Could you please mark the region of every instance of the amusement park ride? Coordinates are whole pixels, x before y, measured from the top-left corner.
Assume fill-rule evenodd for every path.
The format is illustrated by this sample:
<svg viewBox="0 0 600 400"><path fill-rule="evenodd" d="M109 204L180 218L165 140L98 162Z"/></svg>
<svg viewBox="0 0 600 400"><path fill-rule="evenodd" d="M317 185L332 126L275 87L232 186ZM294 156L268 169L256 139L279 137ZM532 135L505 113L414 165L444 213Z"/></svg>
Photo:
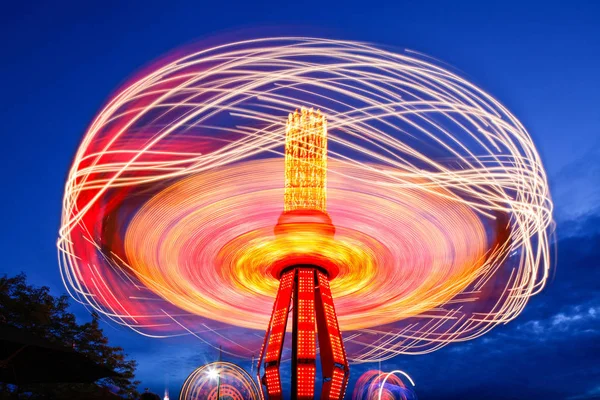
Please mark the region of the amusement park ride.
<svg viewBox="0 0 600 400"><path fill-rule="evenodd" d="M337 273L336 266L319 257L303 254L282 261L273 271L280 283L259 361L259 368L264 359L265 373L261 381L266 387L269 399L278 400L283 398L281 379L281 362L284 339L288 323L288 316L292 313L292 383L291 390L293 399L314 399L317 349L316 340L318 335L323 379L321 399L343 399L348 381L349 369L329 284ZM290 114L286 126L285 155L285 179L284 210L275 229L275 235L294 235L309 241L313 235L333 236L335 229L326 211L327 147L327 124L325 116L318 111L303 109Z"/></svg>
<svg viewBox="0 0 600 400"><path fill-rule="evenodd" d="M375 363L406 354L426 354L452 343L475 339L519 316L529 298L543 290L551 271L552 204L546 174L533 141L521 122L494 97L430 58L410 51L392 52L367 43L313 38L278 37L246 40L193 50L164 60L133 79L111 98L91 123L76 154L66 183L58 242L60 272L68 292L80 302L115 323L151 337L195 336L205 348L223 346L223 354L248 361L258 354L257 382L237 367L226 363L195 371L185 385L185 400L217 399L228 390L235 399L309 399L338 400L344 398L349 380L349 363ZM366 376L363 385L370 394L380 382L395 382L378 373ZM291 393L287 375L291 357Z"/></svg>
<svg viewBox="0 0 600 400"><path fill-rule="evenodd" d="M259 400L259 390L256 384L251 377L244 369L237 365L229 362L217 361L202 366L194 370L185 381L183 385L179 396L179 400Z"/></svg>

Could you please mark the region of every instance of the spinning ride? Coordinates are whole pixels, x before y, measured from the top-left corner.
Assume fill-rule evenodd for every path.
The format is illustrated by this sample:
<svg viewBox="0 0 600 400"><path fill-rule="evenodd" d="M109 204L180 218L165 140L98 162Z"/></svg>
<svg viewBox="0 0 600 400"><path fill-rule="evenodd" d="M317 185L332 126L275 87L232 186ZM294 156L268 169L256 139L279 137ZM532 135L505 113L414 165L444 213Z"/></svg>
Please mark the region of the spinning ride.
<svg viewBox="0 0 600 400"><path fill-rule="evenodd" d="M387 373L377 370L370 370L360 376L355 385L352 397L353 400L417 400L417 397L413 389L415 384L410 376L404 372L399 370L395 370Z"/></svg>
<svg viewBox="0 0 600 400"><path fill-rule="evenodd" d="M208 364L198 368L192 372L185 381L180 392L179 400L260 400L260 393L253 380L242 368L232 363L219 361Z"/></svg>
<svg viewBox="0 0 600 400"><path fill-rule="evenodd" d="M308 357L300 357L302 338L290 339L292 328L271 320L274 299L299 301L294 315L298 329L308 314L327 321L327 331L337 324L325 314L328 282L338 327L319 343L323 352L344 332L339 361L330 375L346 373L347 364L385 360L400 354L423 354L451 343L473 339L518 316L531 296L543 289L550 271L549 235L552 208L545 171L531 138L518 119L490 95L434 61L413 52L395 53L361 43L308 38L271 38L211 46L160 62L125 85L104 107L90 125L77 152L66 183L58 245L62 278L70 294L93 310L140 333L156 337L190 334L227 353L250 359L259 352L265 327L269 327L266 358L273 375L280 357L268 358L271 351L295 352L296 366L312 371L314 330L309 329ZM307 163L290 161L286 143L290 130L306 131L289 112L304 106L321 111L304 112L327 129L327 136L314 136L311 170L302 172L313 186L304 186L288 172L305 168ZM314 288L315 311L299 311L305 285L309 298ZM270 341L277 328L286 347ZM289 297L279 296L290 279Z"/></svg>

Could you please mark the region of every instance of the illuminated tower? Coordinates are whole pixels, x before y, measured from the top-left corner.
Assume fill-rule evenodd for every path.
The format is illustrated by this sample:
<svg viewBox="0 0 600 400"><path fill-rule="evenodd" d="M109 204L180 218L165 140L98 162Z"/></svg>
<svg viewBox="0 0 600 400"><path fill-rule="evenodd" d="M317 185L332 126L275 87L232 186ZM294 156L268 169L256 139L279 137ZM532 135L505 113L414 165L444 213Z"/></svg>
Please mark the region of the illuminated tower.
<svg viewBox="0 0 600 400"><path fill-rule="evenodd" d="M262 379L269 400L283 399L280 365L288 317L292 313L292 399L315 399L316 352L317 336L319 344L323 381L320 399L334 400L343 399L349 375L348 364L328 281L337 275L337 269L318 257L303 254L299 254L274 267L274 275L281 281L259 361L259 369L264 358L265 373ZM326 210L327 132L326 118L318 111L303 109L290 114L286 125L284 210L274 231L277 237L291 237L295 240L309 241L318 236L333 238L335 229Z"/></svg>

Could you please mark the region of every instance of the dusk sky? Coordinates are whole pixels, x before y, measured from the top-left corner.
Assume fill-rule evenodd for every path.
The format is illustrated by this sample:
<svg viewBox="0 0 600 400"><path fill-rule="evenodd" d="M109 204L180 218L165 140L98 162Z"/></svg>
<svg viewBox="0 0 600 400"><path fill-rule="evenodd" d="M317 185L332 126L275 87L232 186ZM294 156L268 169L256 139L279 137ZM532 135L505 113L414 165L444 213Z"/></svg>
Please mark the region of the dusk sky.
<svg viewBox="0 0 600 400"><path fill-rule="evenodd" d="M11 275L24 271L32 284L49 286L55 295L65 293L59 272L56 247L64 184L73 157L86 127L112 93L138 71L172 50L202 40L282 35L313 36L371 42L393 49L412 49L444 61L502 102L526 126L539 150L550 181L557 225L555 269L546 289L531 300L524 312L513 322L471 342L451 345L426 356L401 356L382 364L384 370L399 368L413 376L419 399L569 399L600 399L600 77L600 1L410 1L364 2L351 0L335 3L220 1L161 2L150 0L142 2L16 2L4 5L0 17L2 48L2 95L0 99L4 144L0 150L5 180L0 200L4 225L1 244L4 258L0 273ZM174 399L185 377L197 366L216 359L217 354L192 338L148 339L124 328L106 324L104 329L114 345L121 345L139 364L137 376L141 385L161 394L167 384ZM82 306L72 306L81 321L90 317ZM357 378L366 366L352 368L353 378Z"/></svg>

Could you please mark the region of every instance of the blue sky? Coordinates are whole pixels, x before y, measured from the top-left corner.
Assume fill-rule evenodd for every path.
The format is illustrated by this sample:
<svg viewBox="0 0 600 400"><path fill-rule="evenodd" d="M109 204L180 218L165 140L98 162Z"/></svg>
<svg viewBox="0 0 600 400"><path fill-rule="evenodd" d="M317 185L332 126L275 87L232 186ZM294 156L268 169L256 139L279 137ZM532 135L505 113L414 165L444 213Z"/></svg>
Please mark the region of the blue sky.
<svg viewBox="0 0 600 400"><path fill-rule="evenodd" d="M369 2L349 1L303 5L298 2L158 2L17 2L3 5L0 20L2 91L0 98L3 145L0 149L4 182L0 205L5 210L1 244L5 258L0 271L11 275L25 270L32 283L49 285L56 294L64 292L58 271L55 246L64 182L71 160L87 125L111 93L138 69L177 47L216 36L257 36L289 34L369 41L383 45L416 50L445 61L504 103L526 125L539 149L548 172L556 205L559 244L556 273L545 292L533 299L518 320L470 343L451 346L423 357L400 357L382 367L401 367L415 378L421 399L589 399L600 398L600 293L598 288L600 256L600 78L600 1L407 1ZM138 375L144 386L160 392L168 378L170 386L177 387L192 368L215 357L190 339L150 340L116 327L106 326L106 333L140 362ZM83 309L74 310L85 318Z"/></svg>

